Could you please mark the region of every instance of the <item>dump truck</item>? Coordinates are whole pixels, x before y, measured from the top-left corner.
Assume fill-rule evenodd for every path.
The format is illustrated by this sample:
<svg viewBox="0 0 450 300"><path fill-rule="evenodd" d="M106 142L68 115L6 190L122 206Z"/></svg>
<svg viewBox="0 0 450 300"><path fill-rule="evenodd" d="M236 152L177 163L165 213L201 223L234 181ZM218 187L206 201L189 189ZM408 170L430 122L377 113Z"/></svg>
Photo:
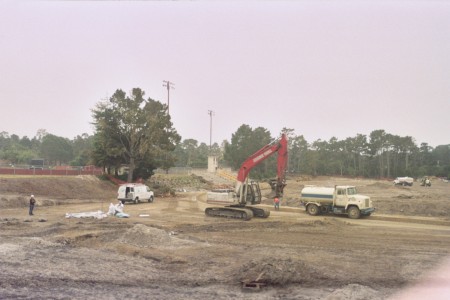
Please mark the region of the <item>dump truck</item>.
<svg viewBox="0 0 450 300"><path fill-rule="evenodd" d="M369 196L357 194L356 186L336 186L334 187L329 187L307 186L302 189L301 194L301 202L305 207L308 214L315 216L321 214L325 214L329 213L336 214L346 214L353 219L357 219L363 216L369 216L375 209Z"/></svg>

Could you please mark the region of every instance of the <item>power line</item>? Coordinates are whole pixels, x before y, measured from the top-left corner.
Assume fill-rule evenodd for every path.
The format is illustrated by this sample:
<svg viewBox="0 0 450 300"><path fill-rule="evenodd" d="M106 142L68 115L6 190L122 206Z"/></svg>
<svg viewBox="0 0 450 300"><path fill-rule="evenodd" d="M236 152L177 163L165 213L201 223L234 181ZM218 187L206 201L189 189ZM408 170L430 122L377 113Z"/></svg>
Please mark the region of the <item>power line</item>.
<svg viewBox="0 0 450 300"><path fill-rule="evenodd" d="M175 89L174 87L174 83L169 81L163 80L163 87L166 87L167 89L167 100L168 110L168 114L170 114L170 110L169 112L170 106L170 92L169 94L170 89Z"/></svg>

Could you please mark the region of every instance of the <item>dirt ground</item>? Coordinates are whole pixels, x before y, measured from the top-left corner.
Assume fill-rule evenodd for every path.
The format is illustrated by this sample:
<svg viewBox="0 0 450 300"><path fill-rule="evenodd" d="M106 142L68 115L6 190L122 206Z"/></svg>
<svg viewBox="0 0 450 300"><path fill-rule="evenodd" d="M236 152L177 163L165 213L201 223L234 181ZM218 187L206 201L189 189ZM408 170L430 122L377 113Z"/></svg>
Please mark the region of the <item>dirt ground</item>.
<svg viewBox="0 0 450 300"><path fill-rule="evenodd" d="M65 177L0 177L0 299L7 299L388 299L402 299L400 293L430 277L433 272L446 264L450 256L450 184L435 179L429 188L421 187L416 183L411 187L396 187L389 181L336 178L289 178L280 211L271 211L270 218L245 221L205 217L205 191L200 190L180 193L175 197L157 197L153 203L125 204L125 211L131 218L66 218L66 213L107 211L110 203L115 203L117 187L93 176ZM307 215L299 203L300 188L313 184L331 186L338 184L356 185L360 193L371 197L377 210L372 216L356 220L341 216L328 215L315 217ZM450 292L449 268L445 277L432 287L438 297ZM27 202L31 193L38 199L34 216L28 216ZM263 193L270 195L269 185L263 185ZM271 200L267 198L265 206L272 209Z"/></svg>

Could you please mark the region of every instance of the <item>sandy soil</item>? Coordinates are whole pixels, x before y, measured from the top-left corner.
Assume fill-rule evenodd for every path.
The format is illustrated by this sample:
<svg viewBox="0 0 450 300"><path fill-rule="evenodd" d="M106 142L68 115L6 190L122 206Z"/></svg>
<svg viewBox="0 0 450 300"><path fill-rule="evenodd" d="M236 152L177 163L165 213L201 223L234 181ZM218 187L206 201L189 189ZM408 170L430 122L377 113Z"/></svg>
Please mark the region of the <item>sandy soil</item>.
<svg viewBox="0 0 450 300"><path fill-rule="evenodd" d="M270 218L242 221L205 217L204 212L205 204L205 191L180 193L175 198L157 198L154 203L125 204L125 212L131 215L128 219L109 217L102 219L82 218L66 218L65 214L100 210L106 212L110 203L115 202L116 188L112 185L90 177L64 178L18 178L4 177L0 182L0 299L269 299L377 299L396 298L398 292L426 278L450 256L450 184L434 180L432 187L395 187L388 181L362 180L335 178L290 178L288 182L280 211L272 211ZM299 191L306 184L332 185L337 184L355 184L362 194L371 196L378 210L371 217L355 220L342 216L308 216L299 205ZM38 203L33 217L27 216L27 200L30 193L36 194ZM268 195L271 190L266 187L263 191Z"/></svg>

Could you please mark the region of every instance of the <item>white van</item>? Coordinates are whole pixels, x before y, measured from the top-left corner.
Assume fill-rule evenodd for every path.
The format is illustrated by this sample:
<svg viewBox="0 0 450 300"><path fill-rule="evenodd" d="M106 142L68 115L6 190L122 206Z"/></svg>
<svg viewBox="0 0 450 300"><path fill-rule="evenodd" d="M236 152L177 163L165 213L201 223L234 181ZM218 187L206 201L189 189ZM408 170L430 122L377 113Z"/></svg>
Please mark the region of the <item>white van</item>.
<svg viewBox="0 0 450 300"><path fill-rule="evenodd" d="M133 202L136 204L143 201L153 202L154 198L154 194L149 187L143 184L137 183L127 183L129 184L124 184L119 187L117 199L124 202Z"/></svg>

